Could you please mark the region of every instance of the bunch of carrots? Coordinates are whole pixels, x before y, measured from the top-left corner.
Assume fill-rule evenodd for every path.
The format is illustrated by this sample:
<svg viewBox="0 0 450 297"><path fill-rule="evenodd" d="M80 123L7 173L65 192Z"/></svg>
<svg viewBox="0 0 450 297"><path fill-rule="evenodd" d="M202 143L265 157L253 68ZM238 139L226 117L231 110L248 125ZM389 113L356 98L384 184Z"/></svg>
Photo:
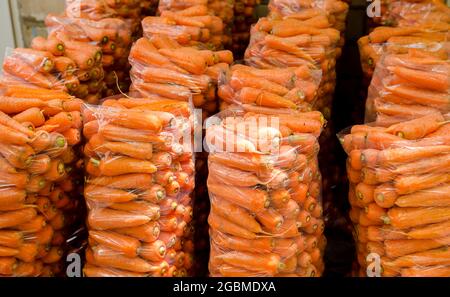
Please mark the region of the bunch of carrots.
<svg viewBox="0 0 450 297"><path fill-rule="evenodd" d="M185 133L190 134L192 127L190 120L192 112L188 103L169 99L135 98L128 97L119 99L108 99L100 106L85 106L83 113L85 121L83 133L87 140L84 150L87 176L84 193L88 208L88 216L89 246L86 252L86 264L83 270L87 277L111 276L187 276L193 265L192 210L190 193L194 190L194 167L191 143L182 138Z"/></svg>
<svg viewBox="0 0 450 297"><path fill-rule="evenodd" d="M407 47L413 45L426 51L436 51L435 47L437 43L446 42L450 36L450 24L441 22L434 22L436 23L422 24L413 26L399 27L376 27L369 35L361 37L358 41L362 68L367 86L372 77L376 66L383 54L394 53L404 53ZM445 49L440 50L445 52Z"/></svg>
<svg viewBox="0 0 450 297"><path fill-rule="evenodd" d="M195 46L207 49L216 50L223 49L225 43L227 43L227 36L224 35L224 23L220 17L210 14L207 4L208 0L201 0L203 4L189 5L183 1L160 1L159 8L159 17L148 17L144 19L142 23L144 32L144 36L148 37L154 34L162 34L167 36L185 46Z"/></svg>
<svg viewBox="0 0 450 297"><path fill-rule="evenodd" d="M82 211L79 195L82 178L76 171L83 165L79 162L78 153L82 123L80 108L83 101L74 98L62 91L34 88L2 82L0 93L0 126L2 131L0 138L0 276L45 276L64 275L65 253L73 247L68 241L82 223L78 219Z"/></svg>
<svg viewBox="0 0 450 297"><path fill-rule="evenodd" d="M231 52L226 50L220 51L214 51L183 46L166 35L152 34L147 38L141 38L133 45L130 55L130 61L132 65L131 77L133 82L131 92L138 97L155 96L188 102L192 100L195 107L202 108L204 119L215 112L218 108L216 100L216 87L218 78L229 66L233 61L233 56Z"/></svg>
<svg viewBox="0 0 450 297"><path fill-rule="evenodd" d="M450 22L449 8L446 6L445 1L439 0L383 0L381 3L381 16L375 17L371 20L374 26L385 26L404 27L426 22Z"/></svg>
<svg viewBox="0 0 450 297"><path fill-rule="evenodd" d="M336 74L335 69L336 59L340 54L340 48L336 47L340 39L340 35L339 31L331 27L326 14L322 14L314 17L305 19L291 18L278 19L266 18L261 18L252 30L251 41L245 55L245 61L247 65L263 69L308 66L308 68L322 70L322 77L317 94L317 99L314 105L314 109L319 110L324 114L327 119L331 116L331 102L335 84L335 80Z"/></svg>
<svg viewBox="0 0 450 297"><path fill-rule="evenodd" d="M221 83L219 87L218 94L222 100L221 109L225 109L230 105L235 104L252 105L254 108L269 109L273 108L277 109L310 110L316 99L321 78L321 71L305 65L297 67L260 69L238 64L231 66L229 73L221 77Z"/></svg>
<svg viewBox="0 0 450 297"><path fill-rule="evenodd" d="M449 262L450 206L449 202L450 162L450 143L449 132L450 126L446 118L441 113L434 113L384 127L362 125L353 127L350 134L343 136L341 140L344 148L348 155L347 168L350 185L349 199L351 206L350 217L354 224L358 259L360 266L359 276L364 276L368 273L377 272L373 264L374 258L367 255L378 255L381 260L381 276L450 276ZM369 263L373 269L367 272Z"/></svg>
<svg viewBox="0 0 450 297"><path fill-rule="evenodd" d="M376 126L386 127L391 125L410 120L423 116L441 114L447 117L450 112L450 63L448 58L449 48L449 43L437 43L434 51L426 51L416 48L404 48L405 53L386 54L378 64L370 86L366 106L366 122L375 122Z"/></svg>
<svg viewBox="0 0 450 297"><path fill-rule="evenodd" d="M320 200L321 192L321 178L317 163L318 143L317 138L321 132L323 123L320 112L297 113L299 112L273 109L264 113L256 113L249 110L232 108L218 115L221 121L207 128L206 140L210 153L208 163L209 169L208 186L211 202L211 210L208 220L210 227L211 248L209 271L212 276L232 277L253 276L287 276L321 276L324 267L322 256L326 242L323 232L324 224Z"/></svg>
<svg viewBox="0 0 450 297"><path fill-rule="evenodd" d="M234 0L234 21L232 31L232 49L239 59L243 58L245 51L250 39L250 34L251 26L257 21L255 13L256 7L262 2L259 0Z"/></svg>

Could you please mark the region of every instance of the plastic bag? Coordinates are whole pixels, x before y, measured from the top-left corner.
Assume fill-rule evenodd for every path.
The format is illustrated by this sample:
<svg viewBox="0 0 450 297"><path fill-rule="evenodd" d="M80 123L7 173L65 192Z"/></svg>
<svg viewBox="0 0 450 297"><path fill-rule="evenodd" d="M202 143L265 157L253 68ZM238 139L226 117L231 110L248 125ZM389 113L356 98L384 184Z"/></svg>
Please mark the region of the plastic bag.
<svg viewBox="0 0 450 297"><path fill-rule="evenodd" d="M422 49L424 44L413 45L406 47L398 47L393 51L389 49L383 49L386 53L377 65L369 90L368 98L366 104L366 122L375 122L377 126L385 127L401 122L408 121L423 116L434 114L446 114L450 112L449 98L450 94L450 64L448 58L450 43L435 43L426 45L427 49Z"/></svg>
<svg viewBox="0 0 450 297"><path fill-rule="evenodd" d="M334 28L342 32L345 30L346 19L349 8L349 4L343 1L329 0L309 0L305 1L291 0L270 0L269 5L270 17L277 18L284 17L300 19L307 19L323 22L324 18L323 13L327 14L326 18L331 22Z"/></svg>
<svg viewBox="0 0 450 297"><path fill-rule="evenodd" d="M321 71L312 69L305 65L300 67L290 68L259 69L243 65L237 64L232 66L229 72L221 78L218 94L223 101L221 108L225 109L227 105L237 104L250 105L254 108L268 109L272 108L279 109L288 109L309 111L314 103L317 99L318 88L321 80Z"/></svg>
<svg viewBox="0 0 450 297"><path fill-rule="evenodd" d="M129 88L128 71L129 67L127 58L131 41L131 32L128 24L124 21L118 18L105 18L98 21L94 21L87 19L75 18L71 18L64 16L58 16L49 14L46 18L45 22L49 32L49 36L47 43L51 44L56 43L63 48L62 54L74 62L78 71L73 72L81 82L77 89L72 91L76 96L85 100L91 104L97 104L99 100L105 96L113 95L118 92L118 87L125 92ZM38 41L34 40L33 47L38 48L42 48L43 39L39 37Z"/></svg>
<svg viewBox="0 0 450 297"><path fill-rule="evenodd" d="M192 202L191 193L194 188L194 165L191 135L193 128L191 118L192 111L188 103L173 100L144 98L107 99L101 106L85 106L83 114L85 118L84 134L88 141L85 148L87 178L84 192L88 208L89 247L86 252L87 263L83 271L87 277L103 276L186 276L193 265L193 247L191 222L192 218Z"/></svg>
<svg viewBox="0 0 450 297"><path fill-rule="evenodd" d="M449 12L450 13L448 6L445 5L444 1L436 0L414 0L410 1L404 0L394 0L392 1L382 1L381 5L381 16L379 17L373 18L373 22L378 25L400 27L416 25L423 23L437 23L439 22L446 23L450 22Z"/></svg>
<svg viewBox="0 0 450 297"><path fill-rule="evenodd" d="M361 62L363 73L366 79L370 81L376 66L381 57L386 53L401 53L407 51L407 47L420 48L426 50L435 51L436 43L448 41L450 36L448 32L448 25L439 26L437 25L428 26L422 25L418 27L398 27L394 28L390 27L378 27L367 36L362 37L358 41Z"/></svg>
<svg viewBox="0 0 450 297"><path fill-rule="evenodd" d="M441 114L434 114L434 121L429 115L383 128L374 125L354 126L349 134L339 136L344 148L348 155L347 168L350 185L349 200L352 207L349 215L355 226L354 232L357 245L357 257L360 267L359 276L449 276L448 228L450 217L448 197L449 171L449 130L450 126Z"/></svg>
<svg viewBox="0 0 450 297"><path fill-rule="evenodd" d="M318 144L317 139L322 129L321 114L317 112L284 114L281 118L276 109L264 114L231 108L209 119L205 141L210 153L208 161L209 171L208 186L211 202L211 212L208 219L210 227L211 249L209 268L211 276L308 276L320 276L323 271L322 255L327 241L323 235L324 222L322 217L321 194L321 178L317 162Z"/></svg>
<svg viewBox="0 0 450 297"><path fill-rule="evenodd" d="M82 100L74 98L63 91L39 88L28 83L13 84L7 76L0 80L0 120L2 129L0 145L0 243L2 250L0 276L65 276L65 260L68 253L79 250L83 245L81 217L84 209L80 199L82 176L80 169L82 165L79 161L80 133L82 122L80 111ZM36 74L51 68L51 60L44 58L45 62L38 64L36 59L24 60L28 67L18 68L20 74L29 81L37 81L36 75L32 78L29 67L35 67ZM4 61L7 66L12 56L19 62L18 53L24 54L21 49L17 49ZM9 76L8 67L5 66L5 75Z"/></svg>
<svg viewBox="0 0 450 297"><path fill-rule="evenodd" d="M144 97L148 94L176 100L187 101L191 96L195 107L202 108L205 118L209 115L213 114L217 111L216 92L216 86L219 75L228 69L228 65L232 63L233 59L233 54L229 51L222 51L200 50L195 48L183 47L175 41L164 35L153 35L148 39L143 37L135 43L130 54L130 62L132 65L131 77L133 82L131 89L132 92Z"/></svg>

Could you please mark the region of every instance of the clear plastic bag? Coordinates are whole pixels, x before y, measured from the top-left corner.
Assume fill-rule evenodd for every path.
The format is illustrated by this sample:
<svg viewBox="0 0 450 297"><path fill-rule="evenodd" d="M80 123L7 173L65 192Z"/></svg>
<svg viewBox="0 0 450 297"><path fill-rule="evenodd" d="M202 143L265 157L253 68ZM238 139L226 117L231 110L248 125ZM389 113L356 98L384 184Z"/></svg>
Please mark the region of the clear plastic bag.
<svg viewBox="0 0 450 297"><path fill-rule="evenodd" d="M113 95L118 92L118 87L125 92L128 88L129 84L128 75L129 63L127 58L132 41L131 30L129 25L125 21L118 18L104 18L98 21L94 21L89 19L73 18L49 14L46 18L45 22L49 32L49 36L46 42L40 36L33 41L33 47L43 49L49 45L57 44L61 50L59 50L60 54L73 61L76 66L74 74L81 82L75 90L70 90L78 97L84 99L91 104L97 104L99 100L105 96Z"/></svg>
<svg viewBox="0 0 450 297"><path fill-rule="evenodd" d="M377 126L385 127L397 123L411 120L419 117L436 114L448 114L450 110L449 98L450 92L450 64L448 59L449 43L435 43L428 45L420 44L403 47L397 47L392 51L392 45L385 45L384 54L377 66L370 86L366 106L366 122L375 122Z"/></svg>
<svg viewBox="0 0 450 297"><path fill-rule="evenodd" d="M349 157L347 161L347 172L350 183L349 200L351 207L349 215L354 224L354 234L357 246L357 258L359 265L358 276L397 276L436 277L449 276L448 264L450 257L448 250L449 221L450 217L449 198L449 167L450 154L449 125L442 114L435 115L434 120L427 116L385 127L379 127L375 125L362 125L352 127L351 131L342 133L340 140Z"/></svg>
<svg viewBox="0 0 450 297"><path fill-rule="evenodd" d="M216 100L216 89L218 79L222 72L227 71L229 66L233 60L233 54L229 51L218 51L204 50L188 47L183 47L175 41L164 35L152 35L149 39L145 38L139 39L134 45L130 54L130 62L133 67L131 73L133 84L131 88L132 93L138 96L156 95L163 98L186 101L191 97L195 107L202 108L205 120L208 115L214 114L218 108Z"/></svg>
<svg viewBox="0 0 450 297"><path fill-rule="evenodd" d="M84 210L80 195L83 176L80 172L81 166L79 155L81 137L82 119L80 112L82 100L76 99L63 91L39 88L27 82L13 85L8 77L0 79L0 125L2 129L0 144L0 245L2 251L0 276L64 276L67 254L82 247L84 239L80 235L83 223L81 219ZM34 59L27 60L36 72L40 70L46 72L52 64L45 58L40 64ZM15 55L24 53L18 48L4 63L9 63L9 58L20 59ZM28 82L32 76L30 72L23 71L20 75L29 75ZM10 76L5 70L5 75Z"/></svg>
<svg viewBox="0 0 450 297"><path fill-rule="evenodd" d="M193 127L191 118L192 110L189 103L165 99L139 98L128 98L108 99L100 106L85 106L83 114L85 119L84 134L88 141L84 149L87 175L85 187L85 196L88 208L89 247L86 252L87 263L84 268L84 274L89 277L104 276L187 276L193 266L192 215L193 211L191 193L194 188L194 159L191 135Z"/></svg>
<svg viewBox="0 0 450 297"><path fill-rule="evenodd" d="M210 227L211 249L209 268L211 276L258 276L262 277L283 276L321 276L324 266L322 257L326 243L323 233L324 223L322 215L321 196L321 177L317 162L318 144L317 139L322 129L322 117L319 112L303 113L291 112L280 117L276 108L265 114L252 112L232 107L209 120L205 141L210 153L208 161L209 170L208 187L211 203L211 211L208 219Z"/></svg>

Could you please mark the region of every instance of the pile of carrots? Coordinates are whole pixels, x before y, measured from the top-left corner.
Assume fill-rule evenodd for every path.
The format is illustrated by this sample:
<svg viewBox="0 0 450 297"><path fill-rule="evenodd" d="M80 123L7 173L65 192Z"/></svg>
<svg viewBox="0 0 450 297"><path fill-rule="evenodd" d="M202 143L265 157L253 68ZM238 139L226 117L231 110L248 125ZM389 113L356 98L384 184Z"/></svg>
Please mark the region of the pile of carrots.
<svg viewBox="0 0 450 297"><path fill-rule="evenodd" d="M146 97L150 95L182 101L193 101L195 107L202 108L204 120L209 115L214 114L217 109L216 90L217 81L222 72L226 71L233 60L233 54L229 51L214 51L183 46L166 35L158 34L151 34L146 38L141 38L133 45L130 55L130 61L132 65L131 76L133 83L131 89L132 95Z"/></svg>
<svg viewBox="0 0 450 297"><path fill-rule="evenodd" d="M109 276L187 276L193 265L192 215L191 199L190 195L194 188L194 168L192 148L190 138L186 140L183 136L191 134L192 126L190 119L192 112L188 103L169 99L137 98L128 97L119 99L108 99L100 106L84 106L83 115L85 121L83 133L87 140L84 150L87 176L84 193L88 208L89 247L86 252L86 264L83 270L87 277Z"/></svg>
<svg viewBox="0 0 450 297"><path fill-rule="evenodd" d="M367 255L379 256L381 260L381 276L449 276L449 229L450 211L448 198L450 147L449 131L450 126L442 114L435 113L407 121L385 127L361 125L353 127L350 134L344 136L341 141L348 155L347 167L350 184L349 200L351 205L350 217L355 225L355 237L357 244L357 258L360 266L359 275L364 276L377 273L373 264L374 258Z"/></svg>
<svg viewBox="0 0 450 297"><path fill-rule="evenodd" d="M79 198L82 175L77 174L82 165L79 161L78 152L82 122L80 107L83 101L74 98L62 91L35 88L27 85L12 85L7 81L1 81L0 92L0 126L2 130L0 140L0 276L57 276L65 274L65 254L73 247L68 241L81 225L82 204Z"/></svg>
<svg viewBox="0 0 450 297"><path fill-rule="evenodd" d="M250 36L250 30L252 25L257 21L256 14L256 7L262 2L259 0L234 0L234 21L232 31L232 48L233 52L239 59L243 58L245 50L249 42Z"/></svg>
<svg viewBox="0 0 450 297"><path fill-rule="evenodd" d="M191 5L190 1L160 1L158 11L160 17L148 17L144 19L142 23L145 37L154 34L163 34L175 40L185 46L195 46L213 50L218 50L223 49L224 44L228 43L227 38L230 38L224 34L224 24L221 18L210 13L207 0L192 1L196 3Z"/></svg>
<svg viewBox="0 0 450 297"><path fill-rule="evenodd" d="M206 129L206 140L210 153L208 163L209 167L208 186L211 202L211 211L208 219L210 227L211 248L209 271L212 276L263 276L267 277L276 276L321 276L324 267L322 256L326 243L323 233L324 225L320 200L321 192L321 176L317 164L318 144L317 138L321 133L323 122L320 112L299 113L294 111L271 109L264 113L257 113L244 109L232 107L215 117L216 121Z"/></svg>
<svg viewBox="0 0 450 297"><path fill-rule="evenodd" d="M425 51L415 48L404 48L405 53L386 54L378 64L369 89L369 93L366 104L366 122L375 122L376 126L385 127L414 119L421 116L436 114L450 114L449 96L450 92L450 63L448 58L449 50L447 43L438 44L433 51Z"/></svg>
<svg viewBox="0 0 450 297"><path fill-rule="evenodd" d="M437 21L450 23L450 18L448 12L448 7L446 6L445 1L439 0L385 0L381 2L381 16L372 18L371 20L374 26L386 26L403 27L425 22L433 22Z"/></svg>

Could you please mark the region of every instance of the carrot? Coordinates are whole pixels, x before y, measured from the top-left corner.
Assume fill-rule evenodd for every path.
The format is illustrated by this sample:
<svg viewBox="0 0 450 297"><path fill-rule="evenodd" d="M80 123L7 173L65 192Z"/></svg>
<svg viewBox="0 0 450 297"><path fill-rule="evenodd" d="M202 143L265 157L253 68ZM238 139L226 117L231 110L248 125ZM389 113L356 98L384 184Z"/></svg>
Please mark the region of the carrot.
<svg viewBox="0 0 450 297"><path fill-rule="evenodd" d="M420 175L401 176L396 178L395 183L395 189L400 195L413 193L414 192L434 187L449 181L449 175L446 173L428 173L430 174Z"/></svg>
<svg viewBox="0 0 450 297"><path fill-rule="evenodd" d="M18 266L18 264L15 258L13 257L1 257L0 260L0 275L13 275Z"/></svg>
<svg viewBox="0 0 450 297"><path fill-rule="evenodd" d="M27 209L18 210L0 214L0 228L4 228L13 227L20 225L29 221L35 217L36 217L37 213L35 209L29 208L25 208Z"/></svg>
<svg viewBox="0 0 450 297"><path fill-rule="evenodd" d="M139 272L143 273L152 271L153 268L151 264L144 260L139 258L130 258L120 255L113 251L105 247L101 246L93 247L93 257L96 263L102 266L121 269L134 272Z"/></svg>
<svg viewBox="0 0 450 297"><path fill-rule="evenodd" d="M87 180L87 183L97 186L106 186L111 188L120 189L139 189L143 190L148 189L152 186L152 176L147 174L126 174L128 175L123 175L111 177L102 176L102 177L91 178Z"/></svg>
<svg viewBox="0 0 450 297"><path fill-rule="evenodd" d="M124 174L137 173L151 174L156 172L157 170L156 166L152 163L147 161L143 161L126 157L111 157L100 160L91 158L90 162L96 167L100 170L100 174L107 176L115 176Z"/></svg>
<svg viewBox="0 0 450 297"><path fill-rule="evenodd" d="M148 273L141 273L126 271L114 268L113 269L109 268L95 266L90 264L86 264L83 268L83 272L85 276L90 277L148 277Z"/></svg>
<svg viewBox="0 0 450 297"><path fill-rule="evenodd" d="M155 222L150 222L150 223L136 227L132 227L115 229L115 231L132 237L137 239L143 242L154 242L158 237L160 233L159 225Z"/></svg>
<svg viewBox="0 0 450 297"><path fill-rule="evenodd" d="M249 210L257 212L263 210L269 206L270 202L268 194L264 191L255 189L241 188L233 187L214 183L208 180L208 188L211 194L225 199L231 202L241 206Z"/></svg>
<svg viewBox="0 0 450 297"><path fill-rule="evenodd" d="M256 254L244 252L230 252L218 256L219 259L227 264L239 267L244 268L251 271L260 271L264 273L269 273L270 275L274 275L285 268L285 264L281 262L281 260L279 256L275 254Z"/></svg>
<svg viewBox="0 0 450 297"><path fill-rule="evenodd" d="M446 277L448 276L450 272L450 268L447 266L429 266L425 267L414 267L401 269L400 273L402 277Z"/></svg>
<svg viewBox="0 0 450 297"><path fill-rule="evenodd" d="M210 213L208 220L210 227L218 231L243 238L250 239L254 239L256 238L256 234L232 222L231 222L224 218L218 215L213 212L214 213Z"/></svg>
<svg viewBox="0 0 450 297"><path fill-rule="evenodd" d="M85 188L85 198L96 202L105 203L111 203L128 202L134 200L139 196L130 192L118 189L113 189L99 186L95 185L90 185Z"/></svg>
<svg viewBox="0 0 450 297"><path fill-rule="evenodd" d="M387 216L383 217L384 222L398 228L405 228L423 225L427 224L438 223L444 221L447 217L450 210L449 208L439 208L393 208L389 210Z"/></svg>
<svg viewBox="0 0 450 297"><path fill-rule="evenodd" d="M159 240L156 240L156 241L142 245L140 249L139 250L139 255L143 258L149 261L156 262L160 261L165 258L166 252L166 248L165 243Z"/></svg>
<svg viewBox="0 0 450 297"><path fill-rule="evenodd" d="M24 242L25 238L23 233L19 231L7 230L0 230L0 240L2 244L2 246L11 248L15 249L21 246Z"/></svg>
<svg viewBox="0 0 450 297"><path fill-rule="evenodd" d="M21 60L16 58L9 57L4 60L3 66L3 71L11 75L22 79L38 87L49 89L53 89L53 82L46 76L42 73L38 72L32 66ZM2 109L1 109L3 112L8 112Z"/></svg>
<svg viewBox="0 0 450 297"><path fill-rule="evenodd" d="M16 249L5 247L0 246L0 257L13 257L15 256L20 252Z"/></svg>
<svg viewBox="0 0 450 297"><path fill-rule="evenodd" d="M53 159L50 163L49 169L45 174L44 176L46 180L51 181L58 181L65 177L66 175L66 168L64 162L61 161L63 160L57 159Z"/></svg>
<svg viewBox="0 0 450 297"><path fill-rule="evenodd" d="M234 250L252 252L263 252L267 253L271 252L274 246L274 240L271 238L259 238L252 240L242 238L224 234L224 233L213 231L211 237L213 242L218 245L224 248Z"/></svg>
<svg viewBox="0 0 450 297"><path fill-rule="evenodd" d="M24 123L28 122L33 124L35 127L39 127L45 123L45 118L43 114L39 108L30 108L14 116L13 119L19 123ZM27 129L24 129L28 131L27 135L31 132Z"/></svg>
<svg viewBox="0 0 450 297"><path fill-rule="evenodd" d="M393 207L398 196L394 186L390 184L383 184L379 186L374 190L374 197L375 201L380 207L387 208Z"/></svg>
<svg viewBox="0 0 450 297"><path fill-rule="evenodd" d="M124 255L128 257L136 257L139 249L140 245L139 241L134 238L112 232L100 231L90 230L89 233L90 238L99 244L107 246L107 247L119 252Z"/></svg>
<svg viewBox="0 0 450 297"><path fill-rule="evenodd" d="M215 162L231 167L239 169L245 171L250 171L258 173L273 169L273 165L270 158L266 156L253 154L237 154L219 153L215 153L210 155L211 162Z"/></svg>
<svg viewBox="0 0 450 297"><path fill-rule="evenodd" d="M16 167L15 169L14 166L9 163L6 159L1 156L0 157L0 171L3 172L11 174L17 173Z"/></svg>
<svg viewBox="0 0 450 297"><path fill-rule="evenodd" d="M42 51L46 51L50 52L54 55L56 56L60 56L64 54L64 50L65 48L64 43L63 43L54 36L49 36L47 40L43 37L37 36L39 37L36 37L32 40L31 47L36 50Z"/></svg>
<svg viewBox="0 0 450 297"><path fill-rule="evenodd" d="M426 239L422 240L418 239L391 240L385 240L384 245L386 252L387 256L391 258L396 258L417 252L421 252L437 248L448 245L450 239L447 237L436 239Z"/></svg>
<svg viewBox="0 0 450 297"><path fill-rule="evenodd" d="M109 206L112 209L126 211L133 213L144 215L152 219L152 220L156 220L160 218L160 210L159 206L143 201L131 201L133 202L121 203L116 203Z"/></svg>
<svg viewBox="0 0 450 297"><path fill-rule="evenodd" d="M431 250L415 253L400 257L392 261L390 264L395 267L406 267L423 266L444 265L448 265L450 262L448 259L448 256L450 252L448 248L444 248Z"/></svg>
<svg viewBox="0 0 450 297"><path fill-rule="evenodd" d="M128 212L109 209L95 209L90 212L88 216L88 221L90 226L95 229L100 230L105 230L118 228L135 227L146 224L150 221L150 218L144 215L135 214Z"/></svg>
<svg viewBox="0 0 450 297"><path fill-rule="evenodd" d="M0 96L0 111L1 111L7 114L13 114L20 113L31 108L39 108L45 106L46 104L45 102L39 99L29 98L17 98L4 96Z"/></svg>
<svg viewBox="0 0 450 297"><path fill-rule="evenodd" d="M31 174L43 174L50 170L51 166L51 160L49 156L45 155L38 155L33 158L32 162L28 168L28 172Z"/></svg>
<svg viewBox="0 0 450 297"><path fill-rule="evenodd" d="M380 165L387 165L396 162L400 162L404 163L418 160L423 158L424 159L435 156L440 154L444 154L450 152L450 146L437 145L435 146L426 147L402 148L391 148L381 151L378 157Z"/></svg>
<svg viewBox="0 0 450 297"><path fill-rule="evenodd" d="M443 74L433 72L417 70L409 68L397 66L388 67L388 69L396 75L420 87L433 90L438 91L446 92L449 87L449 83L447 77Z"/></svg>
<svg viewBox="0 0 450 297"><path fill-rule="evenodd" d="M47 73L53 70L54 68L53 56L49 53L44 51L38 51L33 49L25 48L15 48L12 53L11 57L15 57L25 62L36 70L42 73Z"/></svg>
<svg viewBox="0 0 450 297"><path fill-rule="evenodd" d="M34 233L40 231L46 224L46 218L42 215L37 215L32 219L27 222L22 224L15 227L13 228L27 233ZM54 211L53 209L50 211Z"/></svg>
<svg viewBox="0 0 450 297"><path fill-rule="evenodd" d="M406 99L418 104L434 107L441 109L441 108L445 109L448 105L448 101L445 95L445 93L441 93L404 85L397 85L386 89L391 92L392 94Z"/></svg>
<svg viewBox="0 0 450 297"><path fill-rule="evenodd" d="M420 29L416 27L405 27L401 28L397 27L378 27L378 28L369 34L369 39L371 43L381 43L387 40L391 37L396 36L407 36L415 33L420 32Z"/></svg>
<svg viewBox="0 0 450 297"><path fill-rule="evenodd" d="M261 233L262 231L261 227L255 219L244 209L235 204L231 203L226 200L223 200L219 202L213 200L211 204L212 210L214 212L233 223L249 230L254 233Z"/></svg>
<svg viewBox="0 0 450 297"><path fill-rule="evenodd" d="M236 90L240 90L245 87L249 87L266 91L282 96L288 93L288 89L278 84L272 82L268 80L259 78L247 72L239 70L233 71L229 84Z"/></svg>
<svg viewBox="0 0 450 297"><path fill-rule="evenodd" d="M151 131L139 130L135 130L127 128L111 125L110 124L103 126L99 127L99 131L102 136L108 140L112 141L127 142L136 142L159 143L165 143L169 140L163 136L158 135ZM84 132L86 137L86 132ZM86 124L85 127L86 130Z"/></svg>
<svg viewBox="0 0 450 297"><path fill-rule="evenodd" d="M11 173L1 172L0 175L0 184L7 187L15 187L19 189L23 189L26 187L29 180L29 176L25 173L24 172L9 174Z"/></svg>
<svg viewBox="0 0 450 297"><path fill-rule="evenodd" d="M421 227L417 227L411 230L406 233L408 237L415 239L428 239L439 238L444 237L450 234L448 227L450 224L448 221L443 221L441 222L440 222Z"/></svg>
<svg viewBox="0 0 450 297"><path fill-rule="evenodd" d="M406 139L419 139L424 137L428 134L436 131L444 120L443 116L439 113L435 113L419 118L409 121L400 123L389 127L386 131L394 134Z"/></svg>

